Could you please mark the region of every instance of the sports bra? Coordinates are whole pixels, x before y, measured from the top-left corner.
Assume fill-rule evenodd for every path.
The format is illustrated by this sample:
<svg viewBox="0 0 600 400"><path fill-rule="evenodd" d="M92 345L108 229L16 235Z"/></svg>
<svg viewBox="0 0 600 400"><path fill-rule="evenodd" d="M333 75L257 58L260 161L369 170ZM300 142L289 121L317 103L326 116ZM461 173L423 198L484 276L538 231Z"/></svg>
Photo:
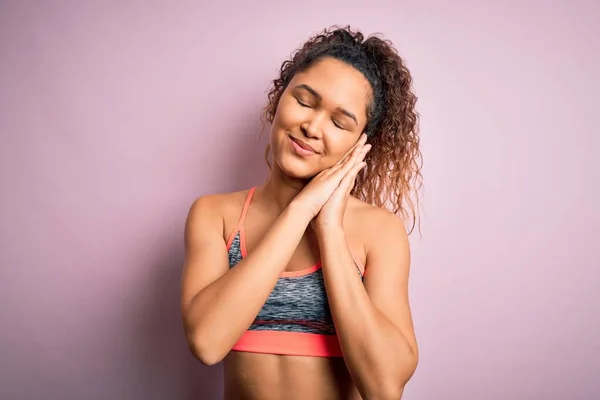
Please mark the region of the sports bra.
<svg viewBox="0 0 600 400"><path fill-rule="evenodd" d="M320 261L313 266L293 272L283 272L254 321L233 347L234 351L288 355L328 357L343 357L333 322L327 298ZM244 221L256 188L251 188L248 194L238 223L228 239L227 244L230 268L234 268L247 255L244 226ZM355 261L362 280L364 274L364 267Z"/></svg>

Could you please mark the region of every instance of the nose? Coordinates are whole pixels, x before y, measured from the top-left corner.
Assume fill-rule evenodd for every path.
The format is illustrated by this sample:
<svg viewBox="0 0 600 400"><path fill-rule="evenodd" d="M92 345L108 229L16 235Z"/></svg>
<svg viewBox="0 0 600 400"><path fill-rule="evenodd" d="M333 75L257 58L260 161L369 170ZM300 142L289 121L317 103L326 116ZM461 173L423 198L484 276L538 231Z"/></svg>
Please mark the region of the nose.
<svg viewBox="0 0 600 400"><path fill-rule="evenodd" d="M325 115L322 113L317 113L313 115L312 114L311 118L306 121L301 125L301 129L304 135L309 138L321 139L323 134L322 134L325 120L324 122Z"/></svg>

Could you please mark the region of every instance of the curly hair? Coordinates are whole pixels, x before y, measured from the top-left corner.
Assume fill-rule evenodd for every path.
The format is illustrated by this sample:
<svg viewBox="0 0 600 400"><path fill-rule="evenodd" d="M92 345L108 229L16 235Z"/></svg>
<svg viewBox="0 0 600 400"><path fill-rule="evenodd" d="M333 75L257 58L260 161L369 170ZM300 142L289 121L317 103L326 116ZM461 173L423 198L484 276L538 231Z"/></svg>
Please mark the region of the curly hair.
<svg viewBox="0 0 600 400"><path fill-rule="evenodd" d="M412 78L410 72L390 41L372 35L365 39L362 33L349 27L340 28L334 26L312 37L287 60L283 62L278 77L272 81L272 86L268 93L268 105L264 108L263 119L272 124L282 94L295 74L306 70L323 58L331 57L347 63L361 72L370 84L373 93L367 111L367 124L364 130L372 147L366 157L367 167L362 170L357 177L352 195L372 205L385 208L397 215L413 221L409 233L413 231L419 220L419 198L418 193L422 186L422 157L419 146L418 114L415 109L417 98L412 90ZM271 147L267 146L265 157L271 168L268 156Z"/></svg>

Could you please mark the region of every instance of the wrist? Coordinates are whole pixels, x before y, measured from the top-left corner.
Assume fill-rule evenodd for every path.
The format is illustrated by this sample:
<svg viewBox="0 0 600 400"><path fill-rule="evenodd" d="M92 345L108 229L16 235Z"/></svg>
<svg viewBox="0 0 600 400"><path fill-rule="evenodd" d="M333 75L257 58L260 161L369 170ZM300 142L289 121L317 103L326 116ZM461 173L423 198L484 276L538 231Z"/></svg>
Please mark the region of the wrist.
<svg viewBox="0 0 600 400"><path fill-rule="evenodd" d="M290 215L301 220L303 224L305 222L307 226L315 216L315 215L311 208L307 206L301 202L294 199L286 208L286 212Z"/></svg>
<svg viewBox="0 0 600 400"><path fill-rule="evenodd" d="M314 227L315 232L316 232L318 237L323 239L326 238L333 238L337 237L341 238L345 238L345 233L342 224L331 224L327 223L325 224L320 224L316 223Z"/></svg>

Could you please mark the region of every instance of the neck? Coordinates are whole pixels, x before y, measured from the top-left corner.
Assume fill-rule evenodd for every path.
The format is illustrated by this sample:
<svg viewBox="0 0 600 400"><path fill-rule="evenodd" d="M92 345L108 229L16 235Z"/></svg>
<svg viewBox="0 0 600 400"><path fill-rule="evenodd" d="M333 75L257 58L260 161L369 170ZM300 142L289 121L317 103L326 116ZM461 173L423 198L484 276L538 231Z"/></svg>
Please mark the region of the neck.
<svg viewBox="0 0 600 400"><path fill-rule="evenodd" d="M306 185L309 181L305 180L291 178L282 171L276 163L273 163L270 173L265 185L263 187L263 192L267 200L280 211L283 211Z"/></svg>

